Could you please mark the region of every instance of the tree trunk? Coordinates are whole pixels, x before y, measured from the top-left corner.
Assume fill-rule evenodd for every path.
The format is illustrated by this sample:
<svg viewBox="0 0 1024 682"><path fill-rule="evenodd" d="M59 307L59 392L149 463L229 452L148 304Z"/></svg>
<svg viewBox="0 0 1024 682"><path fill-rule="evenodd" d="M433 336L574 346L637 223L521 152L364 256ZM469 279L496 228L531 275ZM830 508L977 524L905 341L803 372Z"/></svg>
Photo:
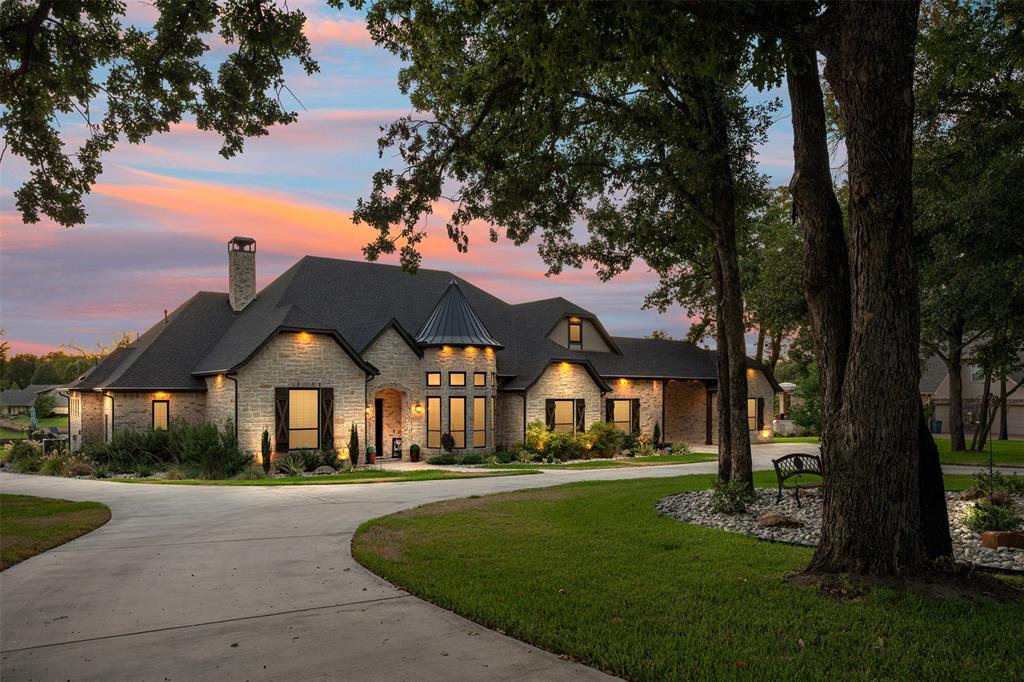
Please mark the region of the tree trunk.
<svg viewBox="0 0 1024 682"><path fill-rule="evenodd" d="M952 451L965 451L965 439L963 419L962 390L962 363L964 322L958 316L951 324L948 330L948 355L946 361L949 389L949 429Z"/></svg>
<svg viewBox="0 0 1024 682"><path fill-rule="evenodd" d="M717 395L718 433L718 479L723 482L729 482L731 478L732 461L731 414L729 371L728 336L725 332L722 322L724 316L722 296L717 292L722 292L722 270L717 250L713 256L713 278L716 294L716 329L717 361L716 365L718 389Z"/></svg>
<svg viewBox="0 0 1024 682"><path fill-rule="evenodd" d="M938 449L932 436L921 404L918 431L918 438L920 450L919 467L919 489L921 497L921 540L928 558L952 557L952 545L949 530L949 521Z"/></svg>
<svg viewBox="0 0 1024 682"><path fill-rule="evenodd" d="M775 370L781 354L782 336L782 332L776 332L772 337L771 341L772 345L768 363L768 367L773 374Z"/></svg>
<svg viewBox="0 0 1024 682"><path fill-rule="evenodd" d="M841 219L836 219L830 179L820 88L812 54L793 55L790 80L795 152L794 198L805 230L805 282L823 387L823 457L825 480L822 536L808 570L815 573L852 573L883 575L918 572L926 563L925 528L942 538L933 503L942 485L922 465L921 430L922 408L917 388L919 328L917 290L911 250L911 191L913 104L912 79L918 5L914 2L836 4L835 33L822 43L827 60L825 72L846 121L850 204L848 271ZM841 265L839 282L827 282L838 274L828 266ZM849 272L848 295L842 290Z"/></svg>
<svg viewBox="0 0 1024 682"><path fill-rule="evenodd" d="M1007 392L1006 377L1000 378L1000 396L999 401L1000 405L999 418L1000 424L998 440L1003 441L1008 440L1008 425L1007 408L1008 404L1007 399Z"/></svg>
<svg viewBox="0 0 1024 682"><path fill-rule="evenodd" d="M763 362L765 339L764 328L759 326L757 337L755 358L758 363Z"/></svg>
<svg viewBox="0 0 1024 682"><path fill-rule="evenodd" d="M721 314L717 321L721 336L726 339L728 364L729 406L728 412L731 452L731 481L744 481L752 490L753 476L747 414L747 361L743 303L736 235L736 200L731 166L728 122L724 99L717 91L711 98L711 104L708 109L709 135L708 143L711 151L706 161L711 173L711 205L715 234L714 245L721 276L718 296L721 303Z"/></svg>

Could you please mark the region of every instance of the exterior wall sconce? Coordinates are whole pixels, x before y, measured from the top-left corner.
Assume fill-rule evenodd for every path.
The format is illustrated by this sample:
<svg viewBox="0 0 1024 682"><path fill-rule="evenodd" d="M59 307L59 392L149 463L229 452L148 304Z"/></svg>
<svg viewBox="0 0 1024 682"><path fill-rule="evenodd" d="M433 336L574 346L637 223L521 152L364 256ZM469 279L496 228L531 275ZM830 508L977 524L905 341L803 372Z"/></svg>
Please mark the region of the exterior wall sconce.
<svg viewBox="0 0 1024 682"><path fill-rule="evenodd" d="M418 415L422 415L424 410L423 408L423 404L419 402L412 405L412 410L413 414Z"/></svg>
<svg viewBox="0 0 1024 682"><path fill-rule="evenodd" d="M373 406L367 405L365 409L366 414L369 416L373 414L374 410Z"/></svg>

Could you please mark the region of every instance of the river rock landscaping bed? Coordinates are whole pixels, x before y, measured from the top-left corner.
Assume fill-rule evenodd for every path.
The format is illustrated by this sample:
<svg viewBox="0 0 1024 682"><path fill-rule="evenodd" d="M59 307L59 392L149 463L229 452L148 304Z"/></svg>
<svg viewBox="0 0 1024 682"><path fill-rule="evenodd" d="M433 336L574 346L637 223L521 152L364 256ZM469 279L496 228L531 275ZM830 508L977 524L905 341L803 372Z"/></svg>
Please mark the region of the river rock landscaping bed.
<svg viewBox="0 0 1024 682"><path fill-rule="evenodd" d="M777 492L758 488L756 500L749 504L746 512L735 514L715 513L711 511L713 491L709 490L676 494L659 500L655 507L660 515L698 525L751 535L761 539L815 547L820 537L822 509L822 499L812 491L809 495L801 492L801 506L798 507L792 493L787 491L781 502L776 503ZM980 535L963 524L963 515L972 502L960 499L960 493L946 492L954 554L957 561L994 569L1024 572L1024 549L1002 547L995 549L981 547ZM773 511L800 523L799 527L766 527L759 524L759 518ZM1014 507L1019 513L1024 510L1024 497L1013 496Z"/></svg>

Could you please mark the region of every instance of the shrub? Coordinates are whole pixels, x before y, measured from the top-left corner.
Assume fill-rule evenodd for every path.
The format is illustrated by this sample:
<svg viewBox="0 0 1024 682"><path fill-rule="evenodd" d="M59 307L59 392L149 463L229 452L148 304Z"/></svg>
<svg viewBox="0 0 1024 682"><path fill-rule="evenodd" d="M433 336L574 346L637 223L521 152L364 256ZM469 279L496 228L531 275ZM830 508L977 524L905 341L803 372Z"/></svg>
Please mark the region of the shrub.
<svg viewBox="0 0 1024 682"><path fill-rule="evenodd" d="M64 470L69 458L59 454L53 454L42 458L38 471L40 474L50 476L60 476L64 474Z"/></svg>
<svg viewBox="0 0 1024 682"><path fill-rule="evenodd" d="M427 463L434 465L452 465L457 463L457 460L455 456L451 454L446 454L442 455L435 455L427 458Z"/></svg>
<svg viewBox="0 0 1024 682"><path fill-rule="evenodd" d="M447 453L451 453L455 446L455 442L454 438L451 433L445 432L441 437L440 442L441 446Z"/></svg>
<svg viewBox="0 0 1024 682"><path fill-rule="evenodd" d="M305 471L304 460L298 452L293 452L288 454L285 458L278 460L276 464L279 472L294 477L302 476Z"/></svg>
<svg viewBox="0 0 1024 682"><path fill-rule="evenodd" d="M349 453L352 465L354 467L358 466L359 462L359 439L355 424L353 423L351 427L349 445Z"/></svg>
<svg viewBox="0 0 1024 682"><path fill-rule="evenodd" d="M605 457L612 457L618 455L622 451L624 433L609 422L599 421L593 423L587 431L592 443L592 451L596 456Z"/></svg>
<svg viewBox="0 0 1024 682"><path fill-rule="evenodd" d="M109 443L103 444L92 443L83 447L83 456L95 465L104 465L111 471L118 473L133 473L141 468L148 469L178 461L172 448L170 432L165 430L138 432L123 432L115 434Z"/></svg>
<svg viewBox="0 0 1024 682"><path fill-rule="evenodd" d="M1011 475L1007 475L997 471L981 471L975 474L975 487L987 496L991 496L994 492L1003 492L1018 495L1024 495L1024 477L1019 477L1015 474Z"/></svg>
<svg viewBox="0 0 1024 682"><path fill-rule="evenodd" d="M548 434L545 446L545 453L548 457L560 461L564 461L578 459L582 457L583 447L580 439L574 433L567 431L553 431Z"/></svg>
<svg viewBox="0 0 1024 682"><path fill-rule="evenodd" d="M261 448L262 464L265 475L269 474L271 466L271 441L269 431L268 429L264 429L261 436Z"/></svg>
<svg viewBox="0 0 1024 682"><path fill-rule="evenodd" d="M965 511L964 521L967 526L976 532L999 531L1011 531L1017 528L1021 521L1012 508L983 501L975 504Z"/></svg>
<svg viewBox="0 0 1024 682"><path fill-rule="evenodd" d="M821 409L821 389L816 365L812 364L808 367L809 375L798 383L795 396L800 399L799 404L794 404L791 410L792 418L795 424L803 429L810 435L820 435L822 422Z"/></svg>
<svg viewBox="0 0 1024 682"><path fill-rule="evenodd" d="M517 458L513 453L505 451L500 451L495 454L495 459L496 463L503 464L508 464L513 462Z"/></svg>
<svg viewBox="0 0 1024 682"><path fill-rule="evenodd" d="M95 470L89 463L79 460L74 460L67 463L62 474L69 477L92 476L95 474Z"/></svg>
<svg viewBox="0 0 1024 682"><path fill-rule="evenodd" d="M320 453L318 450L308 449L303 449L295 452L302 464L303 471L308 472L312 472L321 465L322 458Z"/></svg>
<svg viewBox="0 0 1024 682"><path fill-rule="evenodd" d="M535 421L528 424L526 428L525 439L523 445L525 449L535 453L544 452L550 432L542 421Z"/></svg>
<svg viewBox="0 0 1024 682"><path fill-rule="evenodd" d="M689 455L693 454L693 452L687 443L681 441L672 444L671 449L671 454L676 455Z"/></svg>
<svg viewBox="0 0 1024 682"><path fill-rule="evenodd" d="M474 453L470 453L463 456L461 463L465 465L478 465L484 463L484 456L481 454Z"/></svg>
<svg viewBox="0 0 1024 682"><path fill-rule="evenodd" d="M184 465L195 469L198 477L208 479L221 479L233 477L247 467L251 467L253 462L252 454L241 452L234 435L233 424L229 419L222 432L213 423L189 424L181 421L173 424L170 430L170 447L173 463L180 465ZM143 466L152 468L152 464L143 462Z"/></svg>
<svg viewBox="0 0 1024 682"><path fill-rule="evenodd" d="M620 431L622 440L622 448L629 451L631 456L633 456L633 451L638 447L638 435L633 433L627 433L623 431Z"/></svg>
<svg viewBox="0 0 1024 682"><path fill-rule="evenodd" d="M186 480L192 477L187 469L178 465L171 465L165 472L167 480Z"/></svg>
<svg viewBox="0 0 1024 682"><path fill-rule="evenodd" d="M339 461L338 452L332 447L322 447L320 451L321 459L321 464L324 466L328 466L332 468L337 468Z"/></svg>
<svg viewBox="0 0 1024 682"><path fill-rule="evenodd" d="M652 443L656 446L661 445L661 434L660 423L656 422L654 426L652 437Z"/></svg>
<svg viewBox="0 0 1024 682"><path fill-rule="evenodd" d="M642 456L646 457L658 455L658 452L653 444L648 442L640 442L632 452L632 456Z"/></svg>
<svg viewBox="0 0 1024 682"><path fill-rule="evenodd" d="M9 460L12 464L17 463L20 459L40 457L40 449L30 442L22 440L14 444L10 451Z"/></svg>
<svg viewBox="0 0 1024 682"><path fill-rule="evenodd" d="M748 504L754 500L754 492L743 481L734 481L724 482L715 478L714 489L711 507L711 511L715 513L736 514L745 512Z"/></svg>
<svg viewBox="0 0 1024 682"><path fill-rule="evenodd" d="M12 463L13 472L26 474L29 473L37 473L44 462L42 458L39 454L35 454L28 456L23 456Z"/></svg>
<svg viewBox="0 0 1024 682"><path fill-rule="evenodd" d="M98 479L102 479L109 478L110 474L109 468L105 465L95 464L93 465L94 471L94 476Z"/></svg>

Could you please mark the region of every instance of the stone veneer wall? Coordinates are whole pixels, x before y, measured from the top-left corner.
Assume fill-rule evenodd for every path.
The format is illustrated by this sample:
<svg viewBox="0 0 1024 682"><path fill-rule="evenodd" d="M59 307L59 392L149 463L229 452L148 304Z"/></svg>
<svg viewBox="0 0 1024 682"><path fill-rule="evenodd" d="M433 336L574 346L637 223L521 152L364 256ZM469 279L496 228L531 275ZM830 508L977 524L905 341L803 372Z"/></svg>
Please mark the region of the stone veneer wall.
<svg viewBox="0 0 1024 682"><path fill-rule="evenodd" d="M660 380L639 380L621 378L617 379L605 379L614 391L604 394L604 400L613 399L627 399L638 398L640 402L640 433L648 437L652 437L655 423L660 423L662 419L662 386ZM606 415L603 400L599 418L604 419ZM665 425L661 424L662 434L665 430Z"/></svg>
<svg viewBox="0 0 1024 682"><path fill-rule="evenodd" d="M503 392L498 394L497 403L497 414L498 420L497 425L496 444L497 448L509 449L516 443L523 441L525 437L523 415L523 394L519 392Z"/></svg>
<svg viewBox="0 0 1024 682"><path fill-rule="evenodd" d="M763 371L759 370L748 369L747 376L748 398L763 398L763 421L762 430L767 432L769 436L763 436L761 431L751 433L751 442L769 442L773 441L772 426L772 421L774 417L775 405L775 392Z"/></svg>
<svg viewBox="0 0 1024 682"><path fill-rule="evenodd" d="M104 398L100 393L88 391L84 392L70 391L68 396L80 398L80 411L71 409L73 401L69 399L70 426L69 424L70 444L72 451L79 451L84 443L101 442L104 436L103 425L103 418Z"/></svg>
<svg viewBox="0 0 1024 682"><path fill-rule="evenodd" d="M527 393L527 424L536 421L545 422L545 408L547 399L571 399L581 398L585 400L585 425L588 429L592 423L603 419L603 403L600 389L582 365L567 363L555 363L549 366Z"/></svg>
<svg viewBox="0 0 1024 682"><path fill-rule="evenodd" d="M307 388L332 386L334 394L334 429L335 447L347 446L351 425L355 424L361 444L365 448L365 373L330 336L319 334L283 332L272 339L235 375L238 382L238 435L240 448L259 456L262 431L267 428L274 439L275 421L274 388L279 387ZM233 392L234 387L225 379L222 390ZM216 410L223 411L223 399L216 399Z"/></svg>
<svg viewBox="0 0 1024 682"><path fill-rule="evenodd" d="M386 421L384 447L375 442L374 414L370 413L367 419L369 440L380 454L390 455L390 438L399 435L403 438L403 459L408 459L408 448L415 443L424 448L424 415L415 413L412 407L416 404L422 405L424 377L420 358L393 328L388 328L363 353L363 358L379 369L380 374L372 378L367 385L368 407L373 408L375 397L385 397L389 390L397 393L401 398L400 413L402 433L389 436Z"/></svg>
<svg viewBox="0 0 1024 682"><path fill-rule="evenodd" d="M665 424L663 428L664 440L671 443L684 442L689 445L706 443L707 392L704 383L697 381L685 381L673 380L668 382L665 388ZM717 437L712 432L712 438Z"/></svg>
<svg viewBox="0 0 1024 682"><path fill-rule="evenodd" d="M152 427L152 400L166 400L168 404L170 421L183 420L190 423L200 423L206 420L206 395L201 392L111 392L113 399L113 430L115 434L146 431ZM217 426L223 428L225 424L221 423Z"/></svg>

